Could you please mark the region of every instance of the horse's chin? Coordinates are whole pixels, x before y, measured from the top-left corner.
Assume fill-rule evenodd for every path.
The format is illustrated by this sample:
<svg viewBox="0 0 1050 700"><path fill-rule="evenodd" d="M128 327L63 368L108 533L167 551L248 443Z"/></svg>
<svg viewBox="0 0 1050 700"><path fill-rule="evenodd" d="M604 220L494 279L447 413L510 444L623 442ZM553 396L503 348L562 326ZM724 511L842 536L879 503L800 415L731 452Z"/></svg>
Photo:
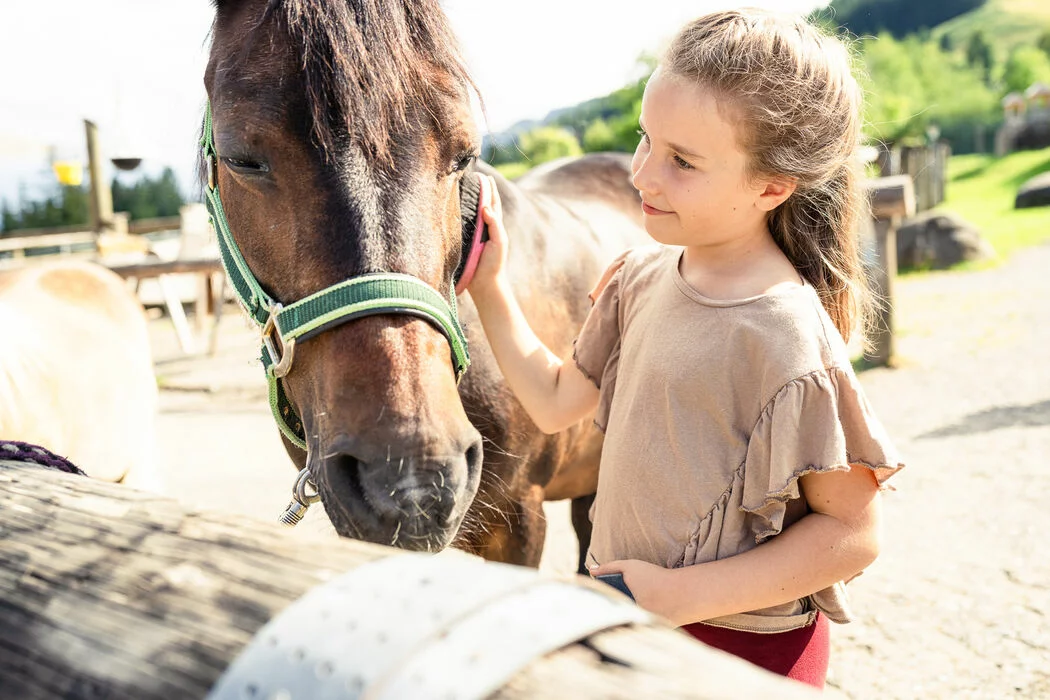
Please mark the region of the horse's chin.
<svg viewBox="0 0 1050 700"><path fill-rule="evenodd" d="M458 525L451 527L434 527L432 523L420 518L406 519L398 523L384 522L375 518L364 517L356 518L348 515L347 510L342 503L331 504L331 499L322 498L326 512L335 530L340 536L411 551L437 552L449 546L452 542L458 530Z"/></svg>
<svg viewBox="0 0 1050 700"><path fill-rule="evenodd" d="M318 493L330 521L340 536L407 550L434 552L442 550L452 543L464 518L466 509L463 504L454 504L450 507L434 502L414 504L396 509L397 515L390 515L390 504L375 504L356 480L345 476L348 472L340 469L338 478L318 479Z"/></svg>

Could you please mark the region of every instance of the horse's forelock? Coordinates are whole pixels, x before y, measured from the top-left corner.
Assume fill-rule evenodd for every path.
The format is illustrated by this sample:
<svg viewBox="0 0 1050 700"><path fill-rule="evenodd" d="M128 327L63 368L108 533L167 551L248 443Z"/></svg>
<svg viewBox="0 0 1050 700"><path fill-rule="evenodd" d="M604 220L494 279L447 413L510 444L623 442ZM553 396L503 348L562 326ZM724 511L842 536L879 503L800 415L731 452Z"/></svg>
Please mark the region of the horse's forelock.
<svg viewBox="0 0 1050 700"><path fill-rule="evenodd" d="M316 140L327 152L347 132L372 159L391 164L392 136L410 127L411 112L418 108L429 112L440 126L446 118L450 102L475 86L467 71L447 19L436 0L269 0L255 32L280 29L290 42L299 64ZM220 18L228 3L223 0L215 0Z"/></svg>

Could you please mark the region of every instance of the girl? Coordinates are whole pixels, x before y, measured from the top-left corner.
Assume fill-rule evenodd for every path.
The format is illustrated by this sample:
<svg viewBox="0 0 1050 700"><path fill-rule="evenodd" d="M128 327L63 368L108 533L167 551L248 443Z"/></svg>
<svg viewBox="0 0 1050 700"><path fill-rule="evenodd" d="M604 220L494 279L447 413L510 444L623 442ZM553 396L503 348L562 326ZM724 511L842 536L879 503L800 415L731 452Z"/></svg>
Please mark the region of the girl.
<svg viewBox="0 0 1050 700"><path fill-rule="evenodd" d="M828 619L842 623L850 619L843 583L874 561L879 549L879 487L900 465L851 368L845 342L863 323L867 297L854 234L865 204L858 186L859 93L844 46L800 20L750 10L714 13L694 21L679 33L645 89L641 114L642 137L631 165L647 231L660 245L631 251L608 271L570 359L555 358L534 335L511 294L504 271L507 243L497 195L482 211L492 235L470 289L491 346L511 387L541 430L556 432L595 412L595 422L605 433L589 556L595 575L619 572L639 604L711 644L779 673L822 688L828 664Z"/></svg>

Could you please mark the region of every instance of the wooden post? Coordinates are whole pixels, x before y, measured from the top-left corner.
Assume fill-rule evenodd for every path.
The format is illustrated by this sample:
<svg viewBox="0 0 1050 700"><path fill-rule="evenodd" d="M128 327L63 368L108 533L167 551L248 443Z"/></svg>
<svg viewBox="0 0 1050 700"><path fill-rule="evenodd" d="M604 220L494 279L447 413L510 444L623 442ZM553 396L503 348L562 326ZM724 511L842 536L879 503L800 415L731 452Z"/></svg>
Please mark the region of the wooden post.
<svg viewBox="0 0 1050 700"><path fill-rule="evenodd" d="M896 233L902 218L914 214L916 208L914 188L911 176L905 174L875 179L868 182L875 237L875 257L870 275L874 292L879 302L876 312L871 348L864 355L865 362L873 366L884 366L890 364L894 353L893 290L894 280L897 273L897 250Z"/></svg>
<svg viewBox="0 0 1050 700"><path fill-rule="evenodd" d="M210 254L217 255L217 249L206 206L200 203L190 203L179 207L181 243L179 253L179 258L195 258ZM199 275L197 281L197 297L195 307L195 324L197 332L203 332L212 321L212 316L215 310L213 273L206 272Z"/></svg>
<svg viewBox="0 0 1050 700"><path fill-rule="evenodd" d="M89 164L91 213L93 230L97 233L113 229L113 208L111 188L103 173L103 159L99 143L97 126L91 120L84 120Z"/></svg>
<svg viewBox="0 0 1050 700"><path fill-rule="evenodd" d="M51 698L135 698L139 700L201 699L262 626L311 588L357 566L398 553L392 549L344 539L316 538L278 525L237 516L188 510L170 499L72 474L0 460L0 697L24 700ZM820 697L811 688L775 676L660 625L619 627L599 632L531 661L491 697L507 699L558 696L585 698L710 697L801 698ZM424 611L435 602L421 589L412 608ZM354 655L355 649L329 649L317 638L323 652ZM288 698L302 697L291 687Z"/></svg>

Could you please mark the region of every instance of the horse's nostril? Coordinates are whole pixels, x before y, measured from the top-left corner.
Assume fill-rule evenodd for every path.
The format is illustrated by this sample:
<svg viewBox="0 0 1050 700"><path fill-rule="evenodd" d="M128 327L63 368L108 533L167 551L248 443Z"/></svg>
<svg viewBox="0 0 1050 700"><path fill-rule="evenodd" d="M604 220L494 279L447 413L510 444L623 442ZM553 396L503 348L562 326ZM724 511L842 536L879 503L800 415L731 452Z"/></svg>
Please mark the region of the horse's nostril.
<svg viewBox="0 0 1050 700"><path fill-rule="evenodd" d="M330 483L337 483L341 485L340 491L346 490L359 495L363 494L361 478L361 463L357 459L350 455L340 453L329 456L326 465L326 480Z"/></svg>
<svg viewBox="0 0 1050 700"><path fill-rule="evenodd" d="M479 437L467 450L465 454L466 463L469 473L474 473L481 468L483 456L481 439Z"/></svg>

